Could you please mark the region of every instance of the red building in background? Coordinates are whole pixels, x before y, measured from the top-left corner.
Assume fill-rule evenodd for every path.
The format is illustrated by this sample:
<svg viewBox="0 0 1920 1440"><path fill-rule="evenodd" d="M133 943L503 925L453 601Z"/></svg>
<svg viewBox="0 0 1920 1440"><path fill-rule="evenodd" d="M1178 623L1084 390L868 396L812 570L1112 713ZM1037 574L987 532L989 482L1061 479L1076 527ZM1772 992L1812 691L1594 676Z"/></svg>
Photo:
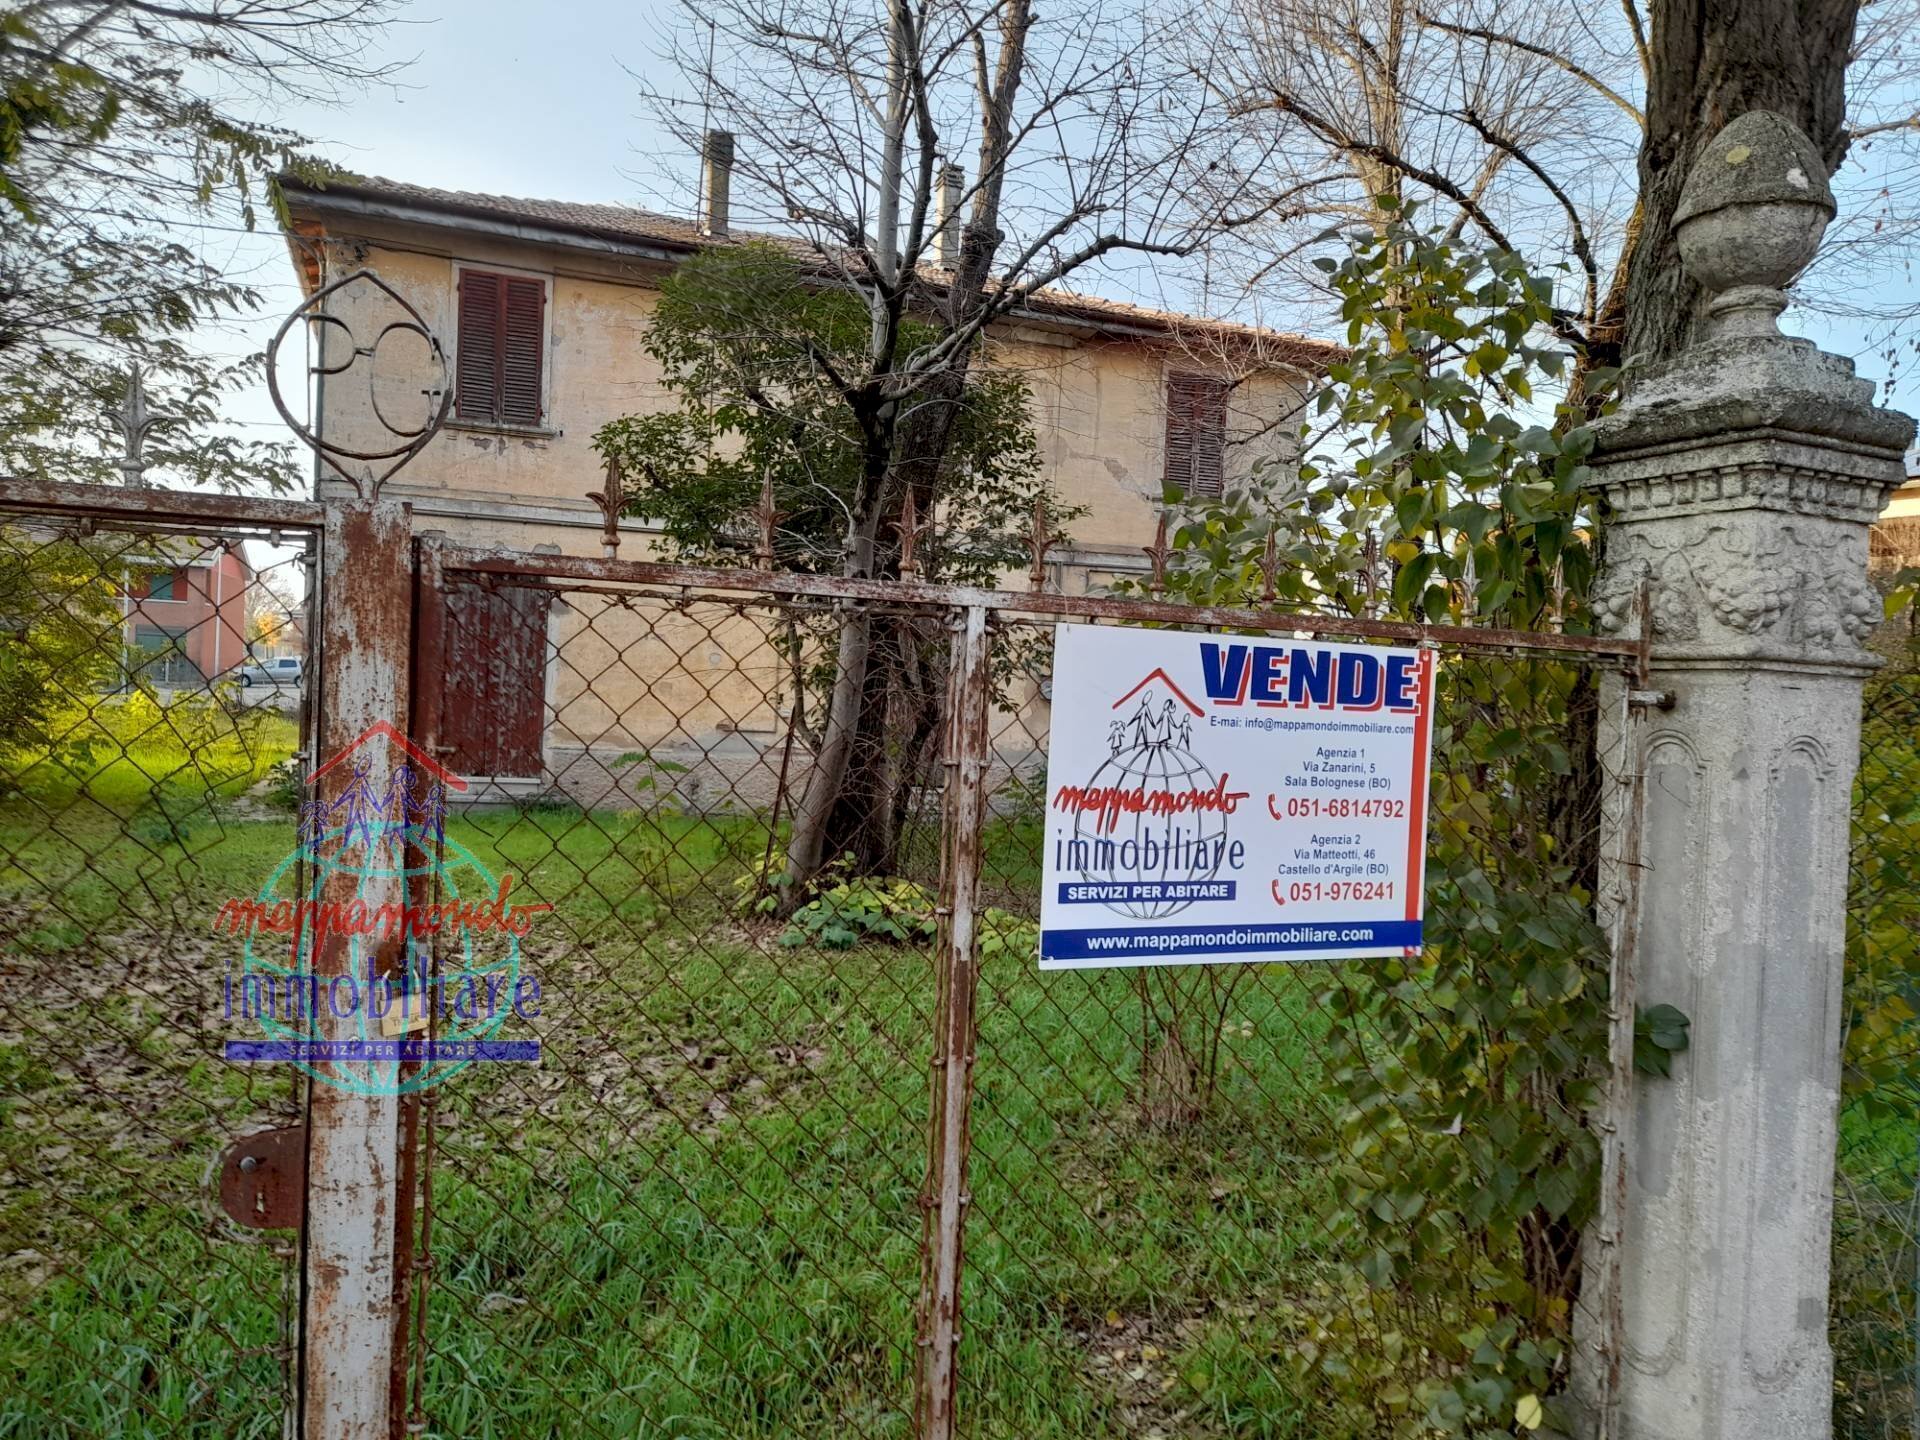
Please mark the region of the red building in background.
<svg viewBox="0 0 1920 1440"><path fill-rule="evenodd" d="M226 674L251 659L247 645L249 596L255 577L237 542L185 542L178 557L158 554L132 563L123 601L130 668L145 682L163 688L196 685Z"/></svg>

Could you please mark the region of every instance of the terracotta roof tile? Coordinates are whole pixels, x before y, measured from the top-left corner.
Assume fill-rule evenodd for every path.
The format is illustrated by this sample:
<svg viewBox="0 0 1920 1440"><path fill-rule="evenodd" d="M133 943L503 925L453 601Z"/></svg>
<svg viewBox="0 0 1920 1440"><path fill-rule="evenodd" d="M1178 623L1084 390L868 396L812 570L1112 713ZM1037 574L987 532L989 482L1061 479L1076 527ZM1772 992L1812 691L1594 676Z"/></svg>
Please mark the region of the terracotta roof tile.
<svg viewBox="0 0 1920 1440"><path fill-rule="evenodd" d="M692 249L711 241L693 223L633 207L505 196L491 193L450 190L376 176L339 174L322 183L311 183L292 176L282 176L287 190L319 197L331 192L402 201L437 210L543 224L580 233Z"/></svg>

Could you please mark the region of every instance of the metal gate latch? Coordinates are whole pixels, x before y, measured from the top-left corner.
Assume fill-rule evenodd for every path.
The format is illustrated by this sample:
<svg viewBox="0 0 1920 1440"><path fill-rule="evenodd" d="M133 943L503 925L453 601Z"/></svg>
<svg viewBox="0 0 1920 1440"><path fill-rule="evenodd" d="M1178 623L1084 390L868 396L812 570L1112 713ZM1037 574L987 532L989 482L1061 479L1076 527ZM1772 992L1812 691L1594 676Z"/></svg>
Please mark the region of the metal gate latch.
<svg viewBox="0 0 1920 1440"><path fill-rule="evenodd" d="M222 1155L219 1178L219 1200L224 1211L239 1226L256 1229L297 1229L302 1224L304 1199L307 1137L304 1123L257 1132L234 1141Z"/></svg>

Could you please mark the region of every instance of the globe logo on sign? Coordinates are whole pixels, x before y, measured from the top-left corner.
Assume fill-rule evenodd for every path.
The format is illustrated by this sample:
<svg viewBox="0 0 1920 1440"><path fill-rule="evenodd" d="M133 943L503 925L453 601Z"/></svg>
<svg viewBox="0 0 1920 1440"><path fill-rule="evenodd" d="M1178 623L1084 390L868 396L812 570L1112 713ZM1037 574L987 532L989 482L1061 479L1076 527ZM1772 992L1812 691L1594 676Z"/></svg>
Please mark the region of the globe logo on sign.
<svg viewBox="0 0 1920 1440"><path fill-rule="evenodd" d="M1114 705L1122 713L1108 724L1108 755L1082 787L1083 802L1076 809L1070 854L1083 881L1124 886L1124 897L1104 901L1105 908L1133 919L1152 920L1180 914L1195 902L1178 884L1213 879L1227 850L1228 814L1219 803L1223 782L1194 752L1193 720L1202 712L1158 669Z"/></svg>
<svg viewBox="0 0 1920 1440"><path fill-rule="evenodd" d="M253 1007L266 1038L283 1046L291 1063L314 1079L362 1094L412 1094L442 1082L473 1063L461 1046L493 1038L511 1014L521 975L522 947L509 922L477 928L448 921L436 947L430 939L403 936L405 966L398 976L375 981L371 964L379 931L350 937L350 968L344 991L337 980L312 992L337 1015L346 1006L360 1039L403 1038L429 1042L432 1053L423 1061L300 1058L307 1048L325 1043L318 1004L300 1005L296 991L318 968L319 937L302 935L295 951L250 934L243 948L240 980L243 1011L251 990L267 1003ZM349 838L347 826L325 830L277 865L260 891L259 903L270 907L284 899L321 901L333 876L346 875L358 887L377 877L400 880L417 910L429 895L452 917L461 906L482 911L510 894L510 887L464 845L443 834L427 849L425 864L407 864L406 847L425 838L401 829Z"/></svg>

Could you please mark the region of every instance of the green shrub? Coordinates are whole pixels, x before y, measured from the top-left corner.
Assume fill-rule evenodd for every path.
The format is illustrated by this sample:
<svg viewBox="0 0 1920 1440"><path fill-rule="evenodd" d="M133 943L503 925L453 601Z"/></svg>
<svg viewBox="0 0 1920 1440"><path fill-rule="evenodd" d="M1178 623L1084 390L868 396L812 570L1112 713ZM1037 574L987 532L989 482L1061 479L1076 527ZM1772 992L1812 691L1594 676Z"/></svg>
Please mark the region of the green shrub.
<svg viewBox="0 0 1920 1440"><path fill-rule="evenodd" d="M1438 664L1424 951L1339 966L1320 997L1334 1126L1317 1158L1329 1183L1312 1191L1326 1267L1302 1276L1285 1316L1296 1344L1279 1358L1296 1393L1314 1398L1318 1434L1376 1437L1506 1436L1553 1419L1568 1374L1580 1235L1596 1204L1600 1146L1587 1121L1605 1080L1608 946L1592 915L1596 865L1593 675L1547 657L1449 654ZM1257 605L1269 584L1287 605L1401 620L1587 630L1594 563L1584 404L1549 405L1542 392L1577 359L1553 341L1552 285L1509 251L1472 249L1383 202L1380 226L1356 232L1344 258L1321 260L1348 322L1349 357L1330 366L1297 476L1261 473L1244 490L1189 508L1176 532L1168 595L1210 604ZM1608 377L1590 370L1580 381L1590 401Z"/></svg>
<svg viewBox="0 0 1920 1440"><path fill-rule="evenodd" d="M0 526L0 762L27 753L49 753L82 764L90 737L80 722L117 674L117 658L111 640L121 625L115 561L103 544L67 539L44 540L15 526ZM0 788L4 788L8 766L0 764Z"/></svg>
<svg viewBox="0 0 1920 1440"><path fill-rule="evenodd" d="M265 803L272 808L291 814L298 811L305 798L304 765L296 756L275 763L269 770L267 786L262 797Z"/></svg>
<svg viewBox="0 0 1920 1440"><path fill-rule="evenodd" d="M813 944L832 949L844 949L865 941L905 944L930 942L937 932L933 898L924 886L908 880L864 877L844 880L824 890L794 913L779 940L785 946Z"/></svg>

